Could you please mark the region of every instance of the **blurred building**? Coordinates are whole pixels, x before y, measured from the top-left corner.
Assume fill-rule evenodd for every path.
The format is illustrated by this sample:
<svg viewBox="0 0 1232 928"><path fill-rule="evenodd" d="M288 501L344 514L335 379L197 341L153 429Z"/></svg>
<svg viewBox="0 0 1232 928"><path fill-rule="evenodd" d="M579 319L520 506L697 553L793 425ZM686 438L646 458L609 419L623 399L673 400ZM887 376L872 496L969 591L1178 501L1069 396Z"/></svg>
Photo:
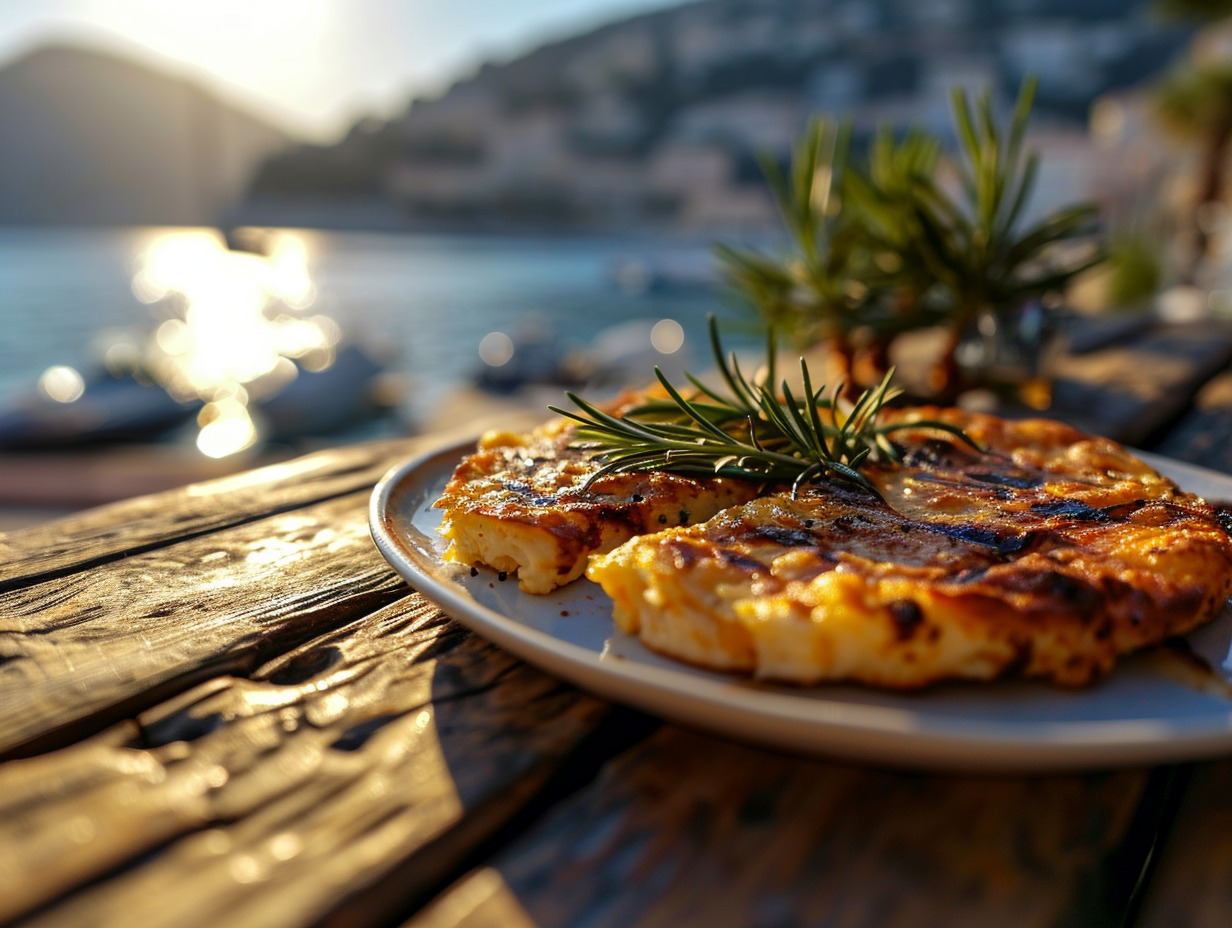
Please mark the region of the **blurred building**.
<svg viewBox="0 0 1232 928"><path fill-rule="evenodd" d="M1033 122L1039 144L1055 154L1041 181L1041 201L1071 199L1090 172L1082 152L1091 101L1154 76L1182 50L1191 32L1153 18L1144 4L1111 0L956 0L926 4L910 0L705 0L605 27L504 64L485 67L436 100L415 100L399 118L363 126L337 146L304 146L266 162L252 189L253 218L274 221L288 204L316 203L326 223L335 209L362 200L396 205L404 221L423 224L566 225L602 228L648 226L690 229L765 229L774 219L755 156L763 151L785 161L791 143L814 113L850 118L858 145L884 123L919 125L948 136L951 88L988 89L1005 108L1026 75L1038 75L1041 83Z"/></svg>

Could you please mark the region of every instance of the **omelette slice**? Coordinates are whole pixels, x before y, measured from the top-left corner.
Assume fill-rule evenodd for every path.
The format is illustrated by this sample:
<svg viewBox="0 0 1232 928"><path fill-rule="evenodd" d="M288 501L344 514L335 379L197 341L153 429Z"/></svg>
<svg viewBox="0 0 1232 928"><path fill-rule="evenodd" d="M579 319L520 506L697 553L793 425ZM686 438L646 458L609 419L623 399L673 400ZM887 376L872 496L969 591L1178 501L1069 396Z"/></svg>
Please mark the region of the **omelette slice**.
<svg viewBox="0 0 1232 928"><path fill-rule="evenodd" d="M987 680L1008 674L1042 678L1066 685L1083 685L1111 668L1118 656L1187 632L1218 614L1232 587L1232 542L1212 507L1175 486L1117 444L1044 419L1016 422L951 410L887 411L886 416L945 419L987 449L983 454L925 429L898 432L904 463L867 469L882 498L847 484L816 485L797 496L779 492L727 509L705 524L638 537L592 560L586 574L613 598L615 622L655 651L693 664L799 684L844 680L894 688L916 688L943 679Z"/></svg>
<svg viewBox="0 0 1232 928"><path fill-rule="evenodd" d="M450 542L446 559L516 574L521 591L541 595L582 576L589 554L607 551L632 537L707 519L726 508L753 498L759 489L754 483L717 478L701 479L660 472L608 475L585 485L600 467L589 452L570 446L576 426L563 418L526 434L495 431L484 436L477 450L459 464L435 506L446 510L441 533Z"/></svg>

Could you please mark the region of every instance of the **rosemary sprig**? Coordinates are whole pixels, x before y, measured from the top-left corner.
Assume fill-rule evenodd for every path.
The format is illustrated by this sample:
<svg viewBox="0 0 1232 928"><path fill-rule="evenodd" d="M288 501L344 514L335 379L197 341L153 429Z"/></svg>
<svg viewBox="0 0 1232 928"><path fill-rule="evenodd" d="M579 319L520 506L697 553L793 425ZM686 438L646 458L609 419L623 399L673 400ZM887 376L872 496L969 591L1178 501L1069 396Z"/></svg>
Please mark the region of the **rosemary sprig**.
<svg viewBox="0 0 1232 928"><path fill-rule="evenodd" d="M899 430L925 428L947 432L976 447L960 429L938 420L883 424L878 421L880 409L902 391L891 386L892 371L875 387L864 391L852 405L841 401L839 387L826 396L825 386L815 389L807 363L800 358L802 393L798 398L784 379L777 395L766 380L749 379L742 371L734 353L725 354L713 316L709 323L711 345L726 394L707 386L691 374L685 374L693 388L687 397L656 367L655 374L667 397L649 400L615 416L572 393L566 394L579 411L550 407L552 411L581 423L574 437L578 445L595 451L602 465L586 482L585 487L610 474L658 470L694 476L722 476L768 483L790 483L794 496L805 483L833 479L853 484L877 495L875 487L859 470L867 462L900 461L901 453L890 437Z"/></svg>

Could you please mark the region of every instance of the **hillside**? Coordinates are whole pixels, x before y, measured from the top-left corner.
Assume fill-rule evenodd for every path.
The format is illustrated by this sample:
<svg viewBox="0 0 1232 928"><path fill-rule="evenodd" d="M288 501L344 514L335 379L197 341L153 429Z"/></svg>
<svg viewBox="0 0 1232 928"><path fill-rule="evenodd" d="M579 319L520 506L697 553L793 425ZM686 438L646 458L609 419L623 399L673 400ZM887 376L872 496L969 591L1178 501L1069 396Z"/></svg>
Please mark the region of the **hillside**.
<svg viewBox="0 0 1232 928"><path fill-rule="evenodd" d="M39 48L0 70L0 224L209 224L242 193L257 162L290 144L284 134L251 115L221 101L193 82L100 52L65 45Z"/></svg>
<svg viewBox="0 0 1232 928"><path fill-rule="evenodd" d="M853 118L857 141L883 122L919 124L949 132L948 90L954 85L993 89L1003 106L1029 72L1041 77L1034 126L1070 139L1084 134L1091 101L1109 91L1134 85L1162 70L1184 46L1189 33L1151 18L1142 3L1106 0L703 0L619 22L481 70L437 99L415 100L393 121L360 123L339 145L300 147L268 161L258 174L245 209L275 222L285 208L316 204L312 220L327 223L364 204L395 204L407 224L473 227L520 225L597 227L760 228L772 221L755 156L767 150L782 158L812 113L833 113Z"/></svg>

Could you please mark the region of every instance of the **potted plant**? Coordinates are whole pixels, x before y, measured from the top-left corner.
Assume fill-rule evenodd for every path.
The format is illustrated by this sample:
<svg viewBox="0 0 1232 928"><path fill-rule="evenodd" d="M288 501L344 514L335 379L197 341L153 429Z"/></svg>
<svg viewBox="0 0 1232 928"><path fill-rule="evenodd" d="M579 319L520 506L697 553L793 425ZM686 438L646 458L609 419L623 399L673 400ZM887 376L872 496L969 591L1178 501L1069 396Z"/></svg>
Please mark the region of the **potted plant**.
<svg viewBox="0 0 1232 928"><path fill-rule="evenodd" d="M965 339L1003 335L1019 322L1028 301L1064 287L1073 277L1102 260L1103 247L1091 238L1097 214L1093 205L1081 204L1060 209L1030 223L1024 220L1038 169L1038 155L1024 150L1024 135L1037 84L1029 79L1019 93L1008 127L999 126L988 92L972 102L961 88L953 91L953 114L960 149L952 164L953 184L944 183L940 140L919 129L898 137L889 127L877 134L862 164L850 155L846 130L816 120L794 149L787 177L770 158L762 162L788 235L789 251L780 257L724 245L716 249L726 281L758 310L771 329L805 345L825 341L848 391L878 380L888 366L890 343L906 330L941 324L947 336L928 383L935 398L949 402L982 373L978 364L962 369L959 354ZM863 346L869 369L861 379L852 375L857 346Z"/></svg>

